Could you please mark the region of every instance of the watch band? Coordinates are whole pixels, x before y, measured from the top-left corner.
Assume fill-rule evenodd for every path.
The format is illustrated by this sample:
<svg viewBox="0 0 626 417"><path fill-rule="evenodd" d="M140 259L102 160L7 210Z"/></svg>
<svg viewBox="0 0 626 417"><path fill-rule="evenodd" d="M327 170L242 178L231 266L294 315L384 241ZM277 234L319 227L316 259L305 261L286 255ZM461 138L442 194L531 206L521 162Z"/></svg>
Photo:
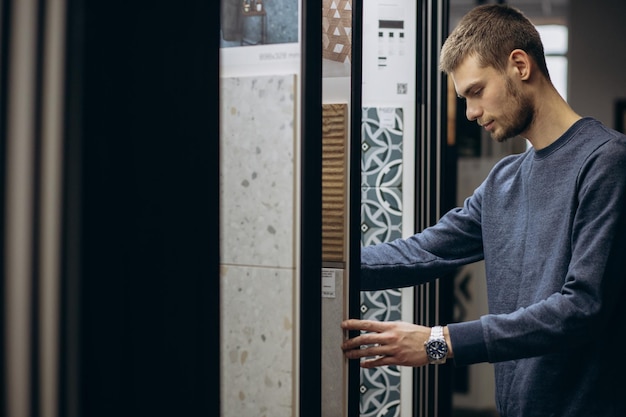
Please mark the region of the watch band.
<svg viewBox="0 0 626 417"><path fill-rule="evenodd" d="M431 334L430 338L433 339L442 339L444 338L443 331L443 327L441 326L433 326L431 330Z"/></svg>

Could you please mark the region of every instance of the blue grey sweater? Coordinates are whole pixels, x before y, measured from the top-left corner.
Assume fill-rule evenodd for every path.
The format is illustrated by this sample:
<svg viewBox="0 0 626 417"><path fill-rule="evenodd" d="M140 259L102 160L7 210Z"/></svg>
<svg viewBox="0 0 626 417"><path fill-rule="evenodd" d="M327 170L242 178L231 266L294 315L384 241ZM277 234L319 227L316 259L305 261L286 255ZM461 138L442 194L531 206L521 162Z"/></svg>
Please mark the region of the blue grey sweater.
<svg viewBox="0 0 626 417"><path fill-rule="evenodd" d="M497 408L502 417L564 416L571 417L626 416L626 367L620 342L626 332L626 137L607 128L594 119L584 118L575 123L562 137L546 148L507 157L500 161L464 205L445 214L437 224L407 239L362 248L361 288L367 290L412 286L435 279L463 265L485 259L489 313L476 321L448 324L456 366L484 362L495 363Z"/></svg>

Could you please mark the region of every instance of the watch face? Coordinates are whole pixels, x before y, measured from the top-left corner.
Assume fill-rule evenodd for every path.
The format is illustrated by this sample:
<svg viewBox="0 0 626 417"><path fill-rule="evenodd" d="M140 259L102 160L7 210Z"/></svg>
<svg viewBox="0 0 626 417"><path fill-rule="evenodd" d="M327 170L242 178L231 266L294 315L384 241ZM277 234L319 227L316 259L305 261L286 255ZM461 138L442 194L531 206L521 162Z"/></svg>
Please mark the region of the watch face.
<svg viewBox="0 0 626 417"><path fill-rule="evenodd" d="M445 340L429 340L426 346L426 352L429 358L436 360L441 359L446 357L447 353L447 345Z"/></svg>

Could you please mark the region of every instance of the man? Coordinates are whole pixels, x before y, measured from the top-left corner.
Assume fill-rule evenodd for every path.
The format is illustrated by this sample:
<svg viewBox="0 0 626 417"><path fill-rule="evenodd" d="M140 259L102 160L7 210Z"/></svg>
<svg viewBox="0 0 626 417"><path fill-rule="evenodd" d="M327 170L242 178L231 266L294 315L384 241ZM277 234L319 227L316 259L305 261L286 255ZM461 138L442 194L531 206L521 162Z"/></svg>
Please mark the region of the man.
<svg viewBox="0 0 626 417"><path fill-rule="evenodd" d="M497 142L518 135L527 138L533 147L522 154L509 156L500 161L464 205L445 214L436 225L404 240L362 248L362 290L372 290L416 285L441 277L461 266L484 259L487 279L489 313L478 320L430 328L409 323L345 320L342 329L362 331L361 335L345 341L342 347L348 359L360 359L363 368L387 365L422 366L452 358L456 366L485 362L494 363L496 383L496 404L501 417L564 416L626 416L626 362L619 357L626 325L626 137L591 118L582 118L562 99L550 81L540 37L532 24L518 10L502 5L484 5L469 11L446 41L441 52L441 69L451 77L458 95L467 100L467 119L478 121Z"/></svg>

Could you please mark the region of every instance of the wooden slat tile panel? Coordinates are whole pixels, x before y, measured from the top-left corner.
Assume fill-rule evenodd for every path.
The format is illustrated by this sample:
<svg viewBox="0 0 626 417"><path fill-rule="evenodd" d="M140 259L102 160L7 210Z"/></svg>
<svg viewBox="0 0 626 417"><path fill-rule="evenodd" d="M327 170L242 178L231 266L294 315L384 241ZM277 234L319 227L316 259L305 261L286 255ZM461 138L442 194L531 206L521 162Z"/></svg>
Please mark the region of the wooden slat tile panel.
<svg viewBox="0 0 626 417"><path fill-rule="evenodd" d="M347 233L346 226L347 221L346 217L347 209L346 201L347 191L347 143L348 139L347 130L347 104L325 104L323 108L323 129L322 146L323 152L322 165L322 260L329 262L346 262L346 244L345 237Z"/></svg>

